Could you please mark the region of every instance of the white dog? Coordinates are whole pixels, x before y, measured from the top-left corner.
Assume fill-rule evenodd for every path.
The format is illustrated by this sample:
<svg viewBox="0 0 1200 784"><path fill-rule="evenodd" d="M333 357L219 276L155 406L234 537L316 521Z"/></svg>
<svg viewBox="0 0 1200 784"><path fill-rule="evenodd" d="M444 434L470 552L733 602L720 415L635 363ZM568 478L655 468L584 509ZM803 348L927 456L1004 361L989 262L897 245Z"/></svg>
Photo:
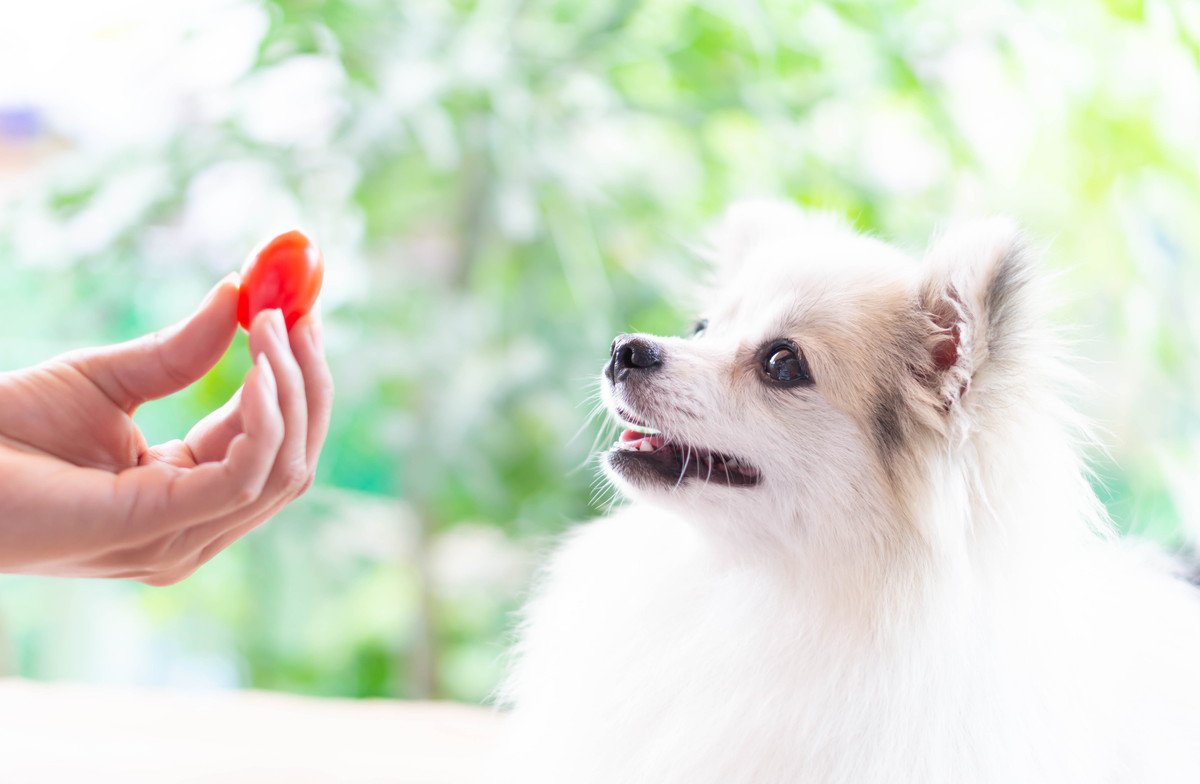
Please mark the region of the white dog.
<svg viewBox="0 0 1200 784"><path fill-rule="evenodd" d="M504 699L513 709L499 778L510 782L692 784L712 782L1094 784L1200 782L1200 590L1114 540L1077 448L1087 432L1061 395L1072 386L1046 318L1042 273L1017 232L1003 220L968 225L937 238L922 262L826 218L775 203L748 203L732 209L714 246L715 277L694 335L687 337L618 336L601 382L607 406L629 427L604 458L610 479L634 502L611 516L576 528L555 554L528 611Z"/></svg>

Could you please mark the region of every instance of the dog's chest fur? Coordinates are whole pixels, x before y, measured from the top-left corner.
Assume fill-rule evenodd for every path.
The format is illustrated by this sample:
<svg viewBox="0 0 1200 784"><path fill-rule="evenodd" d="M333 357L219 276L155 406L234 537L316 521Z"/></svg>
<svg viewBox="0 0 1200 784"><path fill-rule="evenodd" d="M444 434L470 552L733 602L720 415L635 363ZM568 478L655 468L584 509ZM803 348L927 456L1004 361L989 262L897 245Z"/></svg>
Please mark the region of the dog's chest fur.
<svg viewBox="0 0 1200 784"><path fill-rule="evenodd" d="M632 782L1087 782L1146 781L1144 763L1127 758L1123 741L1140 746L1139 729L1123 727L1111 667L1139 666L1130 660L1089 658L1091 650L1116 644L1081 616L1057 612L1054 602L998 607L979 595L935 598L918 613L892 618L892 628L859 626L818 611L819 597L805 595L802 582L784 586L755 569L713 563L693 530L667 515L643 506L578 529L556 556L540 597L531 604L521 660L509 685L518 708L510 723L509 758L502 766L512 781ZM1040 596L1053 588L1069 607L1071 586L1033 586L1017 595ZM1174 772L1189 753L1163 742ZM1046 634L1056 639L1050 647L1039 644ZM1123 739L1097 744L1097 737Z"/></svg>

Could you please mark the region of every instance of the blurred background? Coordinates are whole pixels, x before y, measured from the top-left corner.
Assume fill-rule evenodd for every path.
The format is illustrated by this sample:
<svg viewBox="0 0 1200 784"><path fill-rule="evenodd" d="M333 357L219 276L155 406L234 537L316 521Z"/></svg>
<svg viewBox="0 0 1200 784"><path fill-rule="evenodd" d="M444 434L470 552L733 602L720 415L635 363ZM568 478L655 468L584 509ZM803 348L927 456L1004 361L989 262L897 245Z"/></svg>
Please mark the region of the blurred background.
<svg viewBox="0 0 1200 784"><path fill-rule="evenodd" d="M1200 198L1200 4L1185 0L916 1L566 0L188 0L45 1L4 6L0 36L0 370L25 366L74 347L129 338L181 318L262 239L297 225L314 233L328 260L323 308L339 400L316 486L299 502L177 587L0 577L0 674L124 684L273 689L320 695L485 699L497 681L511 618L541 551L574 521L602 512L610 500L589 457L602 424L591 419L595 380L612 335L624 329L678 333L692 320L677 296L700 269L689 247L731 198L772 194L842 214L858 227L919 249L936 226L953 216L1010 212L1043 239L1069 293L1062 318L1079 326L1081 367L1095 385L1086 398L1110 452L1097 455L1097 486L1121 528L1176 545L1200 518ZM233 392L250 363L241 337L216 370L195 388L137 413L152 442L178 437Z"/></svg>

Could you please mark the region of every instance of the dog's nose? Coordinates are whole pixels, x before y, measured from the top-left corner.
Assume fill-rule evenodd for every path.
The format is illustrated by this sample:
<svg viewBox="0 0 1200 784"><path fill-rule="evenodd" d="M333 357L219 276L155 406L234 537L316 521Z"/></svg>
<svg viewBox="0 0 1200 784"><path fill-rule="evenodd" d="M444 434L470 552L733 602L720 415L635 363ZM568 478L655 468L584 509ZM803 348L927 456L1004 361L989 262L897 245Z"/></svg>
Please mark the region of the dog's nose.
<svg viewBox="0 0 1200 784"><path fill-rule="evenodd" d="M662 365L662 348L654 342L644 337L628 335L620 335L614 341L611 348L611 358L605 370L606 375L612 383L623 379L632 370L651 370Z"/></svg>

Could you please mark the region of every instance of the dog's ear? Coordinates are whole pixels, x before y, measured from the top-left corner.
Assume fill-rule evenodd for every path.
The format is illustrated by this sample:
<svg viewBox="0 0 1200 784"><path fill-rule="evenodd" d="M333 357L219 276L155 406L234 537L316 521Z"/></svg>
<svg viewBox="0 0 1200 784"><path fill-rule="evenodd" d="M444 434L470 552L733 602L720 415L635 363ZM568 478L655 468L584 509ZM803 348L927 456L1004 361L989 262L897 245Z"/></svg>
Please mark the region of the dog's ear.
<svg viewBox="0 0 1200 784"><path fill-rule="evenodd" d="M961 224L937 237L927 251L924 280L919 293L919 304L927 329L927 360L921 373L948 408L964 397L983 375L1003 372L1019 360L1022 345L1028 342L1033 314L1031 285L1036 278L1037 260L1017 225L1009 219L996 218Z"/></svg>
<svg viewBox="0 0 1200 784"><path fill-rule="evenodd" d="M721 218L709 232L704 245L699 251L719 273L731 274L736 272L757 249L765 244L796 233L798 228L804 226L812 217L795 204L781 200L771 199L749 199L736 202L729 206Z"/></svg>

